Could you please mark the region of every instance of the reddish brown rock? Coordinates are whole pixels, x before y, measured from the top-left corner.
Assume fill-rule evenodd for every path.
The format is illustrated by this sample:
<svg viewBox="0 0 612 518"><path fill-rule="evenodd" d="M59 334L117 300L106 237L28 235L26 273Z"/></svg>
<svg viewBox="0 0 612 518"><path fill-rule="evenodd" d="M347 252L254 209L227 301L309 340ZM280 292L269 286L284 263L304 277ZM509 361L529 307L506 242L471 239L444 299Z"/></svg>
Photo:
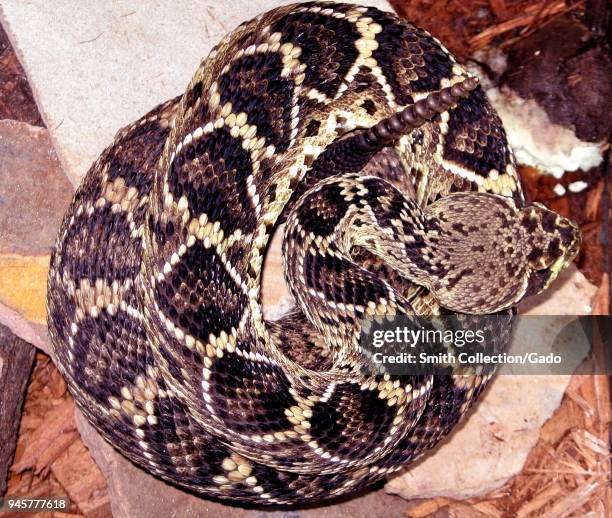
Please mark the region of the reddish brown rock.
<svg viewBox="0 0 612 518"><path fill-rule="evenodd" d="M0 219L2 226L0 233L0 254L45 255L49 254L57 233L63 215L73 195L73 187L63 173L46 129L11 120L0 120L0 210Z"/></svg>
<svg viewBox="0 0 612 518"><path fill-rule="evenodd" d="M512 47L508 56L509 67L502 78L502 83L507 85L525 99L534 99L546 112L552 122L574 130L579 139L590 142L598 142L607 137L612 130L612 120L609 115L612 102L612 60L605 48L582 21L567 15L550 22L529 36L520 40Z"/></svg>
<svg viewBox="0 0 612 518"><path fill-rule="evenodd" d="M112 516L106 481L98 467L91 458L87 449L81 441L74 441L51 466L51 470L54 476L60 481L72 503L76 504L86 518L103 518Z"/></svg>
<svg viewBox="0 0 612 518"><path fill-rule="evenodd" d="M0 24L0 119L13 119L39 126L43 126L43 122L40 116L25 74L10 43L7 35Z"/></svg>

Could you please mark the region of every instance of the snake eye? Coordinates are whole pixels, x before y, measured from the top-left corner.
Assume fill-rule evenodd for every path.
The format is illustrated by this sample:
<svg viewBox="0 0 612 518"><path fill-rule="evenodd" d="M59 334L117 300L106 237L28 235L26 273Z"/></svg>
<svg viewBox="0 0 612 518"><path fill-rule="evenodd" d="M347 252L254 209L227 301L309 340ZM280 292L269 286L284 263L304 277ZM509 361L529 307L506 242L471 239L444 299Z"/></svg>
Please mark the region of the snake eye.
<svg viewBox="0 0 612 518"><path fill-rule="evenodd" d="M543 260L543 250L538 247L534 247L528 255L527 259L531 267L537 270L541 269L546 267Z"/></svg>

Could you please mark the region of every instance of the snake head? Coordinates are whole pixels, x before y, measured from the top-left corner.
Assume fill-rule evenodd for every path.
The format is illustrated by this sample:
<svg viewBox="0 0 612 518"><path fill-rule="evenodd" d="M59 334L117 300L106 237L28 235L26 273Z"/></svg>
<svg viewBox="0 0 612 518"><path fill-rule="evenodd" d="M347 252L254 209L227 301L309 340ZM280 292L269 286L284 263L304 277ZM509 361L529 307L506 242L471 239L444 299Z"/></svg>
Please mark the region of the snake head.
<svg viewBox="0 0 612 518"><path fill-rule="evenodd" d="M522 210L521 224L527 232L527 242L531 249L527 256L528 265L531 271L525 296L534 295L541 292L551 284L565 267L569 266L578 253L581 242L581 234L577 224L548 209L542 204L536 203Z"/></svg>
<svg viewBox="0 0 612 518"><path fill-rule="evenodd" d="M429 250L432 258L429 262L430 275L422 283L429 287L434 297L444 308L465 313L480 314L493 313L518 304L525 298L543 291L552 283L562 269L570 264L578 252L581 238L579 229L574 223L539 204L520 207L510 198L492 194L471 192L451 194L436 201L426 209L433 232L428 233Z"/></svg>

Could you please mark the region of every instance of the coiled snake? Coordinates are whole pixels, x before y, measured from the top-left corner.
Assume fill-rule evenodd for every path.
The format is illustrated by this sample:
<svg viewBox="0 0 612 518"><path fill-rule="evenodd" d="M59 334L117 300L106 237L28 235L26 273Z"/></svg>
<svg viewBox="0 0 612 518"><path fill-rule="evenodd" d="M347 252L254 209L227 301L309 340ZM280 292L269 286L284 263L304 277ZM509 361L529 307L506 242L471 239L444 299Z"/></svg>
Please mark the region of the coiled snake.
<svg viewBox="0 0 612 518"><path fill-rule="evenodd" d="M357 5L310 2L276 9L241 25L210 52L182 96L166 102L120 132L87 173L63 221L51 263L48 286L48 314L56 361L82 411L109 442L142 468L175 484L218 498L265 505L311 502L352 492L397 471L437 444L458 422L486 385L487 377L454 375L430 377L366 375L358 344L363 318L378 315L437 314L446 309L475 315L507 310L526 296L543 290L576 255L580 237L574 224L538 205L526 206L502 126L477 83L434 37L392 14ZM261 264L272 232L284 221L284 274L298 307L276 322L263 320L260 299Z"/></svg>

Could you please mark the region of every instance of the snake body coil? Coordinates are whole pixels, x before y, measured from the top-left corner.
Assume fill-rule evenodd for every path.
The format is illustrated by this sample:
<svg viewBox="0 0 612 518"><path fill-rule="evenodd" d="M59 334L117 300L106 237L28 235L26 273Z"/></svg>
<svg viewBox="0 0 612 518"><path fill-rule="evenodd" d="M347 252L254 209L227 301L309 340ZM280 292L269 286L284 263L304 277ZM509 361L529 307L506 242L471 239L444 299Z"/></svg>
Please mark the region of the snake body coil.
<svg viewBox="0 0 612 518"><path fill-rule="evenodd" d="M543 290L576 253L579 237L574 225L540 206L525 206L514 162L500 122L478 85L434 37L391 14L357 5L310 2L276 9L244 24L225 38L201 65L183 95L161 105L119 133L84 177L61 227L49 274L48 313L55 358L81 410L111 444L144 469L175 484L218 498L267 505L311 502L353 492L397 471L437 444L458 422L486 385L486 376L366 376L358 344L363 318L379 315L434 315L446 310L478 314L506 311L526 296ZM276 322L263 319L260 300L261 266L271 233L284 222L284 271L298 307Z"/></svg>

